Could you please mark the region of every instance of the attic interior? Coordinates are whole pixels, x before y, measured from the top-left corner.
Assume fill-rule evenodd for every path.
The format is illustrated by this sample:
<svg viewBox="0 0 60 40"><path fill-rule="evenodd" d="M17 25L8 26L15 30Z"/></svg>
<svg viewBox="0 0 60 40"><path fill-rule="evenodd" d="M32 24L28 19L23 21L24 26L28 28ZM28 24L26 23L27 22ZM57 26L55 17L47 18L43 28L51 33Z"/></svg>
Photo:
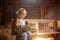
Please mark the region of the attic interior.
<svg viewBox="0 0 60 40"><path fill-rule="evenodd" d="M28 21L28 26L29 24L31 28L32 28L34 29L29 31L32 32L32 36L31 40L60 40L60 0L0 0L0 40L21 40L18 38L23 38L20 36L18 35L20 34L12 35L15 34L14 32L11 32L15 30L15 27L12 27L13 18L14 19L17 17L16 12L19 8L25 8L27 11L27 16L23 19L27 21ZM12 34L12 33L13 33L14 34ZM17 38L17 36L18 36L18 37Z"/></svg>

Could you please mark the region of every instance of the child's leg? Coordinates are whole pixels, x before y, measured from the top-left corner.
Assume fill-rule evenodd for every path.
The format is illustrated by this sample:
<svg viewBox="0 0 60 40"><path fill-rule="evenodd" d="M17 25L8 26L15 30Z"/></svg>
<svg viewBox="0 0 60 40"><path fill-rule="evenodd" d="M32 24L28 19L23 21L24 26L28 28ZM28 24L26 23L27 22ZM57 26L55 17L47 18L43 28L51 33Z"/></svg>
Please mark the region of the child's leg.
<svg viewBox="0 0 60 40"><path fill-rule="evenodd" d="M31 40L32 38L32 33L31 32L27 32L28 36L28 40Z"/></svg>
<svg viewBox="0 0 60 40"><path fill-rule="evenodd" d="M22 33L22 40L28 40L28 37L26 32Z"/></svg>

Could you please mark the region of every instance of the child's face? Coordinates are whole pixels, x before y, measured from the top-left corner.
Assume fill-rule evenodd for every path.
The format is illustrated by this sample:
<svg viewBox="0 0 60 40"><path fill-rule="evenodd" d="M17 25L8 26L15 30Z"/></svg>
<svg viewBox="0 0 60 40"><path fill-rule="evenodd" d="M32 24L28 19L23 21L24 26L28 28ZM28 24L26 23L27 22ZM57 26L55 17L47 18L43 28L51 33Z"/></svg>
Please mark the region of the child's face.
<svg viewBox="0 0 60 40"><path fill-rule="evenodd" d="M22 19L25 17L25 14L21 12L19 12L18 15L19 18Z"/></svg>

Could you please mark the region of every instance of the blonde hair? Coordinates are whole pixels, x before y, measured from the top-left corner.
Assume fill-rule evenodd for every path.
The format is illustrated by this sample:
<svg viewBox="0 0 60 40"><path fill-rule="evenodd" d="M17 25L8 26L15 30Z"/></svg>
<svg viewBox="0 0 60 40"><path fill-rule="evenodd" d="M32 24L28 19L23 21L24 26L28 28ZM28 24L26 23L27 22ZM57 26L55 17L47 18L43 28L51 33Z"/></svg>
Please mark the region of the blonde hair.
<svg viewBox="0 0 60 40"><path fill-rule="evenodd" d="M23 8L19 8L21 9L17 10L16 14L19 14L17 13L21 12L26 15L28 15L26 13L28 12Z"/></svg>

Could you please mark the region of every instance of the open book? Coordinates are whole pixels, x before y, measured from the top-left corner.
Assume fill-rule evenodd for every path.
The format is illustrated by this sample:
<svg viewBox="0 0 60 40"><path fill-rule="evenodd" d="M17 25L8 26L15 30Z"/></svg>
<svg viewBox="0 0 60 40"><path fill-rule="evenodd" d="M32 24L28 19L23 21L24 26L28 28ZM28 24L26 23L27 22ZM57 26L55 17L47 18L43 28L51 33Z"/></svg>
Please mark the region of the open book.
<svg viewBox="0 0 60 40"><path fill-rule="evenodd" d="M30 23L26 22L26 30L28 31L36 29L36 23Z"/></svg>

